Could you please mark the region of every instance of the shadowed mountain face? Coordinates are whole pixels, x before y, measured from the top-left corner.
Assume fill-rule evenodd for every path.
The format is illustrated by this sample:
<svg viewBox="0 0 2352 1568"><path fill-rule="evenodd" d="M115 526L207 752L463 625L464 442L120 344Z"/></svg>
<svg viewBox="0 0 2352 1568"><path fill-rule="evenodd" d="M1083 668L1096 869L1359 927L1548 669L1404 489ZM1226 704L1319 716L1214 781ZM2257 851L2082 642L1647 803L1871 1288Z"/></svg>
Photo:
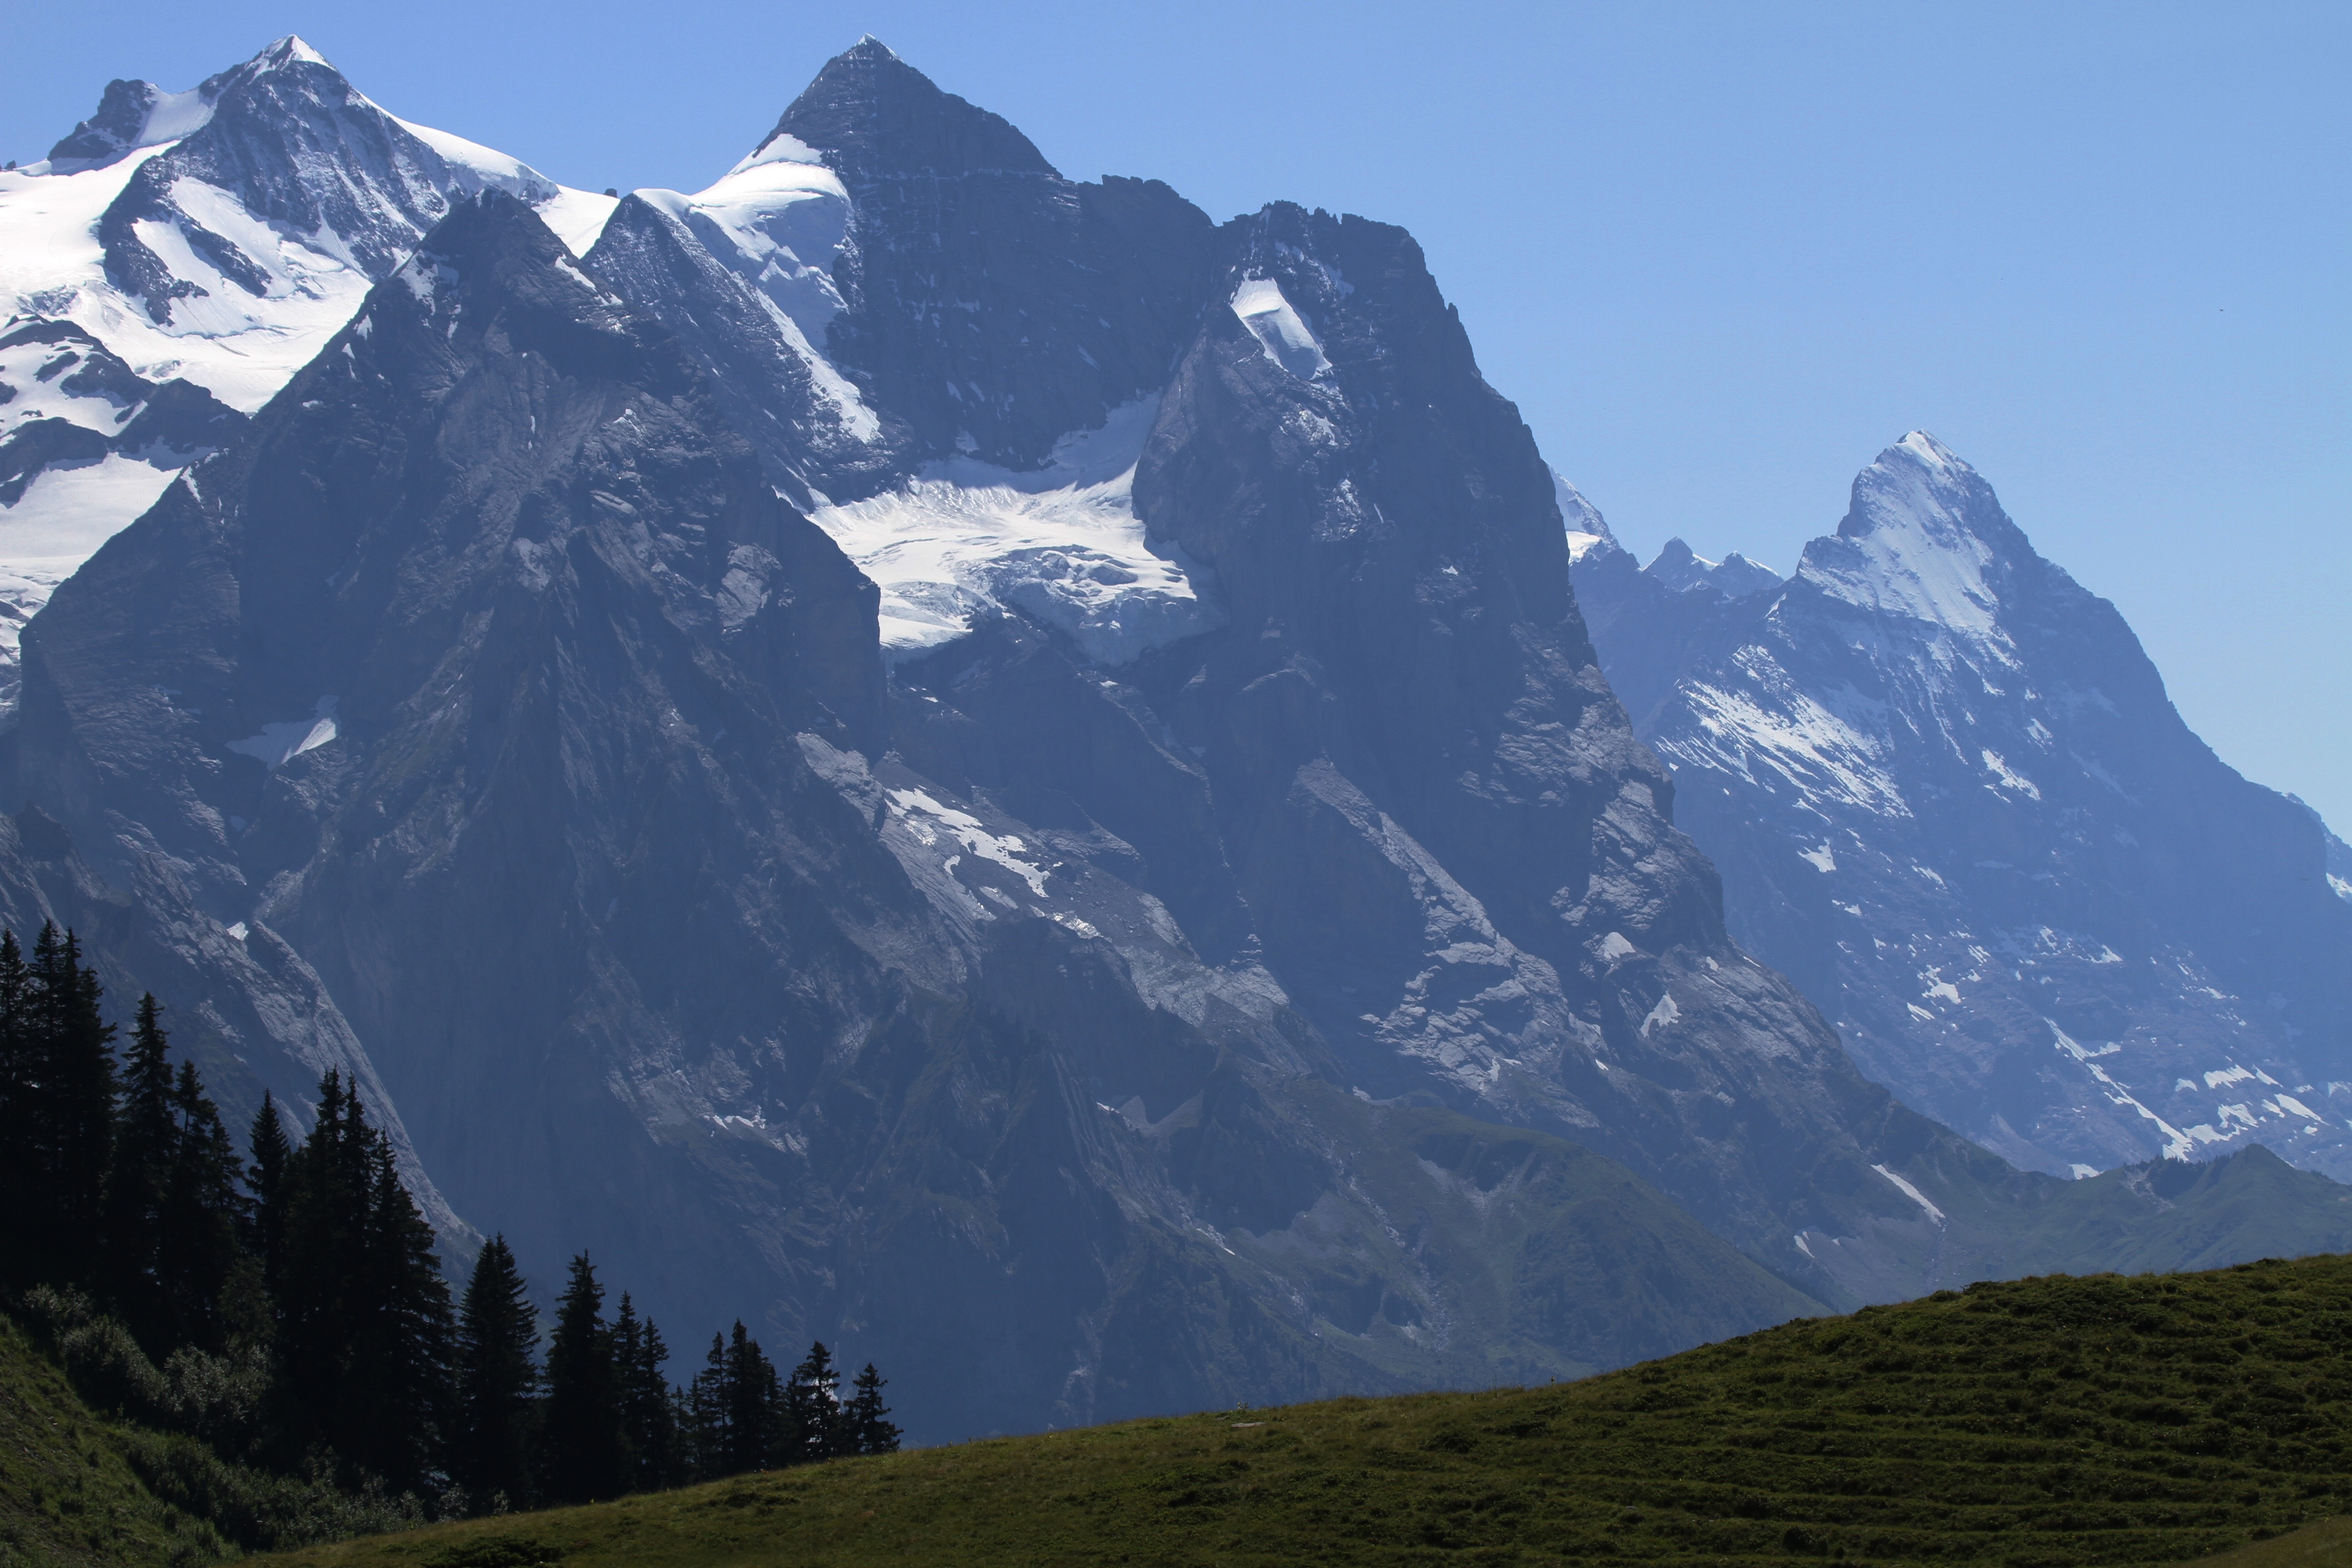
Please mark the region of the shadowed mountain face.
<svg viewBox="0 0 2352 1568"><path fill-rule="evenodd" d="M1734 602L1652 581L1613 546L1587 549L1576 571L1608 671L1646 737L1676 770L1681 818L1724 869L1733 933L1833 1012L1848 1046L1871 1077L2022 1165L2060 1172L2205 1155L2260 1140L2318 1171L2352 1171L2352 907L2330 889L2326 829L2299 804L2240 778L2186 728L2122 617L2034 552L1982 479L1929 437L1915 433L1864 469L1837 534L1813 542L1787 585Z"/></svg>
<svg viewBox="0 0 2352 1568"><path fill-rule="evenodd" d="M1575 605L1554 481L1402 230L1279 205L1218 228L1157 186L1062 183L1017 134L867 43L833 64L763 146L710 191L627 200L583 263L522 202L495 191L458 203L231 449L198 466L65 584L25 635L25 697L7 751L19 846L0 845L1 913L104 908L110 973L179 999L184 1039L250 1096L325 1059L281 1022L305 1016L388 1098L447 1231L501 1229L542 1275L580 1247L686 1337L739 1314L773 1346L819 1336L890 1370L909 1429L927 1439L1235 1401L1570 1375L1811 1310L2026 1268L2213 1257L2213 1215L2273 1192L2274 1232L2318 1247L2352 1242L2339 1190L2315 1178L2137 1172L2084 1184L2018 1173L1866 1082L1811 1005L1727 937L1714 871L1667 819L1671 783L1605 684Z"/></svg>

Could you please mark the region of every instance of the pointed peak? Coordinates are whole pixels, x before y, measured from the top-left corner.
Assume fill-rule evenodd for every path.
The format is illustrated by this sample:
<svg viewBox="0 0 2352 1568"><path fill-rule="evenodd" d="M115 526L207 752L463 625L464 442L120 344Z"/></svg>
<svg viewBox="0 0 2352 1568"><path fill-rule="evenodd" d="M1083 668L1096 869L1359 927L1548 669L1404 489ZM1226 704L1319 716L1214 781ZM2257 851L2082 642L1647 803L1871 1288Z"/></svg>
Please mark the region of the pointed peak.
<svg viewBox="0 0 2352 1568"><path fill-rule="evenodd" d="M530 204L498 187L453 201L447 213L429 230L410 258L376 291L404 290L437 317L444 302L458 297L478 301L493 295L572 315L593 315L604 326L619 320L619 303L580 268L564 245Z"/></svg>
<svg viewBox="0 0 2352 1568"><path fill-rule="evenodd" d="M249 66L271 69L281 68L297 64L315 64L333 69L331 62L297 34L289 34L274 41L248 62Z"/></svg>
<svg viewBox="0 0 2352 1568"><path fill-rule="evenodd" d="M1619 547L1601 513L1580 492L1556 469L1549 469L1555 498L1567 534L1572 564L1597 548L1613 550Z"/></svg>
<svg viewBox="0 0 2352 1568"><path fill-rule="evenodd" d="M1056 174L1030 140L1004 120L942 89L870 35L829 61L785 112L752 160L785 136L821 156L827 165L852 178L916 173L948 175L986 172Z"/></svg>
<svg viewBox="0 0 2352 1568"><path fill-rule="evenodd" d="M1647 569L1654 571L1663 567L1669 570L1696 562L1704 567L1714 564L1698 556L1679 535L1668 540Z"/></svg>
<svg viewBox="0 0 2352 1568"><path fill-rule="evenodd" d="M1879 461L1908 459L1936 470L1958 474L1973 472L1970 467L1928 432L1915 429L1880 455Z"/></svg>

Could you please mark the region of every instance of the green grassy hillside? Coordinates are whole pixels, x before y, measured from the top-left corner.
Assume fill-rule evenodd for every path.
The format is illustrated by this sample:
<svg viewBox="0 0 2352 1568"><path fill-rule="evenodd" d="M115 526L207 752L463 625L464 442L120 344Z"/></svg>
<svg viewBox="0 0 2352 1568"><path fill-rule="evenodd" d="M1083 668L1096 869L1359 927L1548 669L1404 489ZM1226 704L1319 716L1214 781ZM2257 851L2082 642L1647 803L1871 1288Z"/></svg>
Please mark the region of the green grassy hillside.
<svg viewBox="0 0 2352 1568"><path fill-rule="evenodd" d="M9 1568L78 1568L83 1564L173 1565L210 1562L232 1551L213 1528L153 1496L127 1461L123 1433L95 1416L17 1325L0 1318L0 1564Z"/></svg>
<svg viewBox="0 0 2352 1568"><path fill-rule="evenodd" d="M2352 1563L2352 1519L2336 1519L2320 1522L2282 1537L2249 1544L2201 1561L2189 1568L2342 1568Z"/></svg>
<svg viewBox="0 0 2352 1568"><path fill-rule="evenodd" d="M1808 1560L2014 1565L2174 1564L2224 1552L2352 1509L2352 1258L2329 1258L2187 1276L2028 1279L1784 1327L1570 1385L1217 1413L854 1460L589 1508L481 1521L313 1549L281 1561L323 1568L498 1568L557 1561L572 1568L797 1568L805 1564L1545 1564L1575 1560L1730 1565ZM2244 1558L2250 1568L2328 1561L2297 1554L2309 1541Z"/></svg>

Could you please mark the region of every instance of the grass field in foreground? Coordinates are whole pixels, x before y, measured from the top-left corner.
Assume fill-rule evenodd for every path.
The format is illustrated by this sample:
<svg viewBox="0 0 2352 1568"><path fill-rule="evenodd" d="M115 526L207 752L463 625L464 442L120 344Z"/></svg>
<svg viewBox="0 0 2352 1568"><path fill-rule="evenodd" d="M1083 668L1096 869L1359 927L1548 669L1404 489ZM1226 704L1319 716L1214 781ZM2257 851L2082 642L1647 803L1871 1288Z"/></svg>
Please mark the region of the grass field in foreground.
<svg viewBox="0 0 2352 1568"><path fill-rule="evenodd" d="M1575 1560L1727 1565L1813 1560L2072 1567L2183 1563L2352 1510L2352 1258L2328 1258L2178 1276L2031 1279L1783 1327L1572 1384L1204 1414L846 1461L585 1508L476 1521L313 1549L276 1561L344 1568L507 1568L557 1561L572 1568L764 1568L870 1564L1536 1564ZM2305 1558L2257 1553L2248 1568L2284 1568Z"/></svg>

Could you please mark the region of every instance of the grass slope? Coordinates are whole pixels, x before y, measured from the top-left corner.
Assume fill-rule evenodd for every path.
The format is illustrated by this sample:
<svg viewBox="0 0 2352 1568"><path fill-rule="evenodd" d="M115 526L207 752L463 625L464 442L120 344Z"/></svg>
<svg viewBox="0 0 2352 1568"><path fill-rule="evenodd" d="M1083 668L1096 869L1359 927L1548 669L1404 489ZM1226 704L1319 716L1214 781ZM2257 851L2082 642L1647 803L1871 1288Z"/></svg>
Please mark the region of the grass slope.
<svg viewBox="0 0 2352 1568"><path fill-rule="evenodd" d="M744 1568L792 1564L1529 1564L1602 1558L1628 1563L1740 1564L1808 1560L2068 1567L2186 1563L2352 1509L2352 1261L2331 1257L2184 1276L2028 1279L1786 1326L1570 1385L1229 1412L979 1443L758 1477L600 1506L458 1525L310 1550L281 1561L318 1568L503 1568L558 1561L572 1568ZM2251 1568L2309 1562L2283 1541L2243 1560Z"/></svg>
<svg viewBox="0 0 2352 1568"><path fill-rule="evenodd" d="M2352 1519L2335 1519L2313 1525L2283 1537L2247 1545L2201 1561L2190 1568L2340 1568L2352 1563Z"/></svg>
<svg viewBox="0 0 2352 1568"><path fill-rule="evenodd" d="M215 1530L152 1495L125 1457L122 1435L93 1414L18 1326L0 1318L0 1565L48 1568L203 1563L232 1552Z"/></svg>

